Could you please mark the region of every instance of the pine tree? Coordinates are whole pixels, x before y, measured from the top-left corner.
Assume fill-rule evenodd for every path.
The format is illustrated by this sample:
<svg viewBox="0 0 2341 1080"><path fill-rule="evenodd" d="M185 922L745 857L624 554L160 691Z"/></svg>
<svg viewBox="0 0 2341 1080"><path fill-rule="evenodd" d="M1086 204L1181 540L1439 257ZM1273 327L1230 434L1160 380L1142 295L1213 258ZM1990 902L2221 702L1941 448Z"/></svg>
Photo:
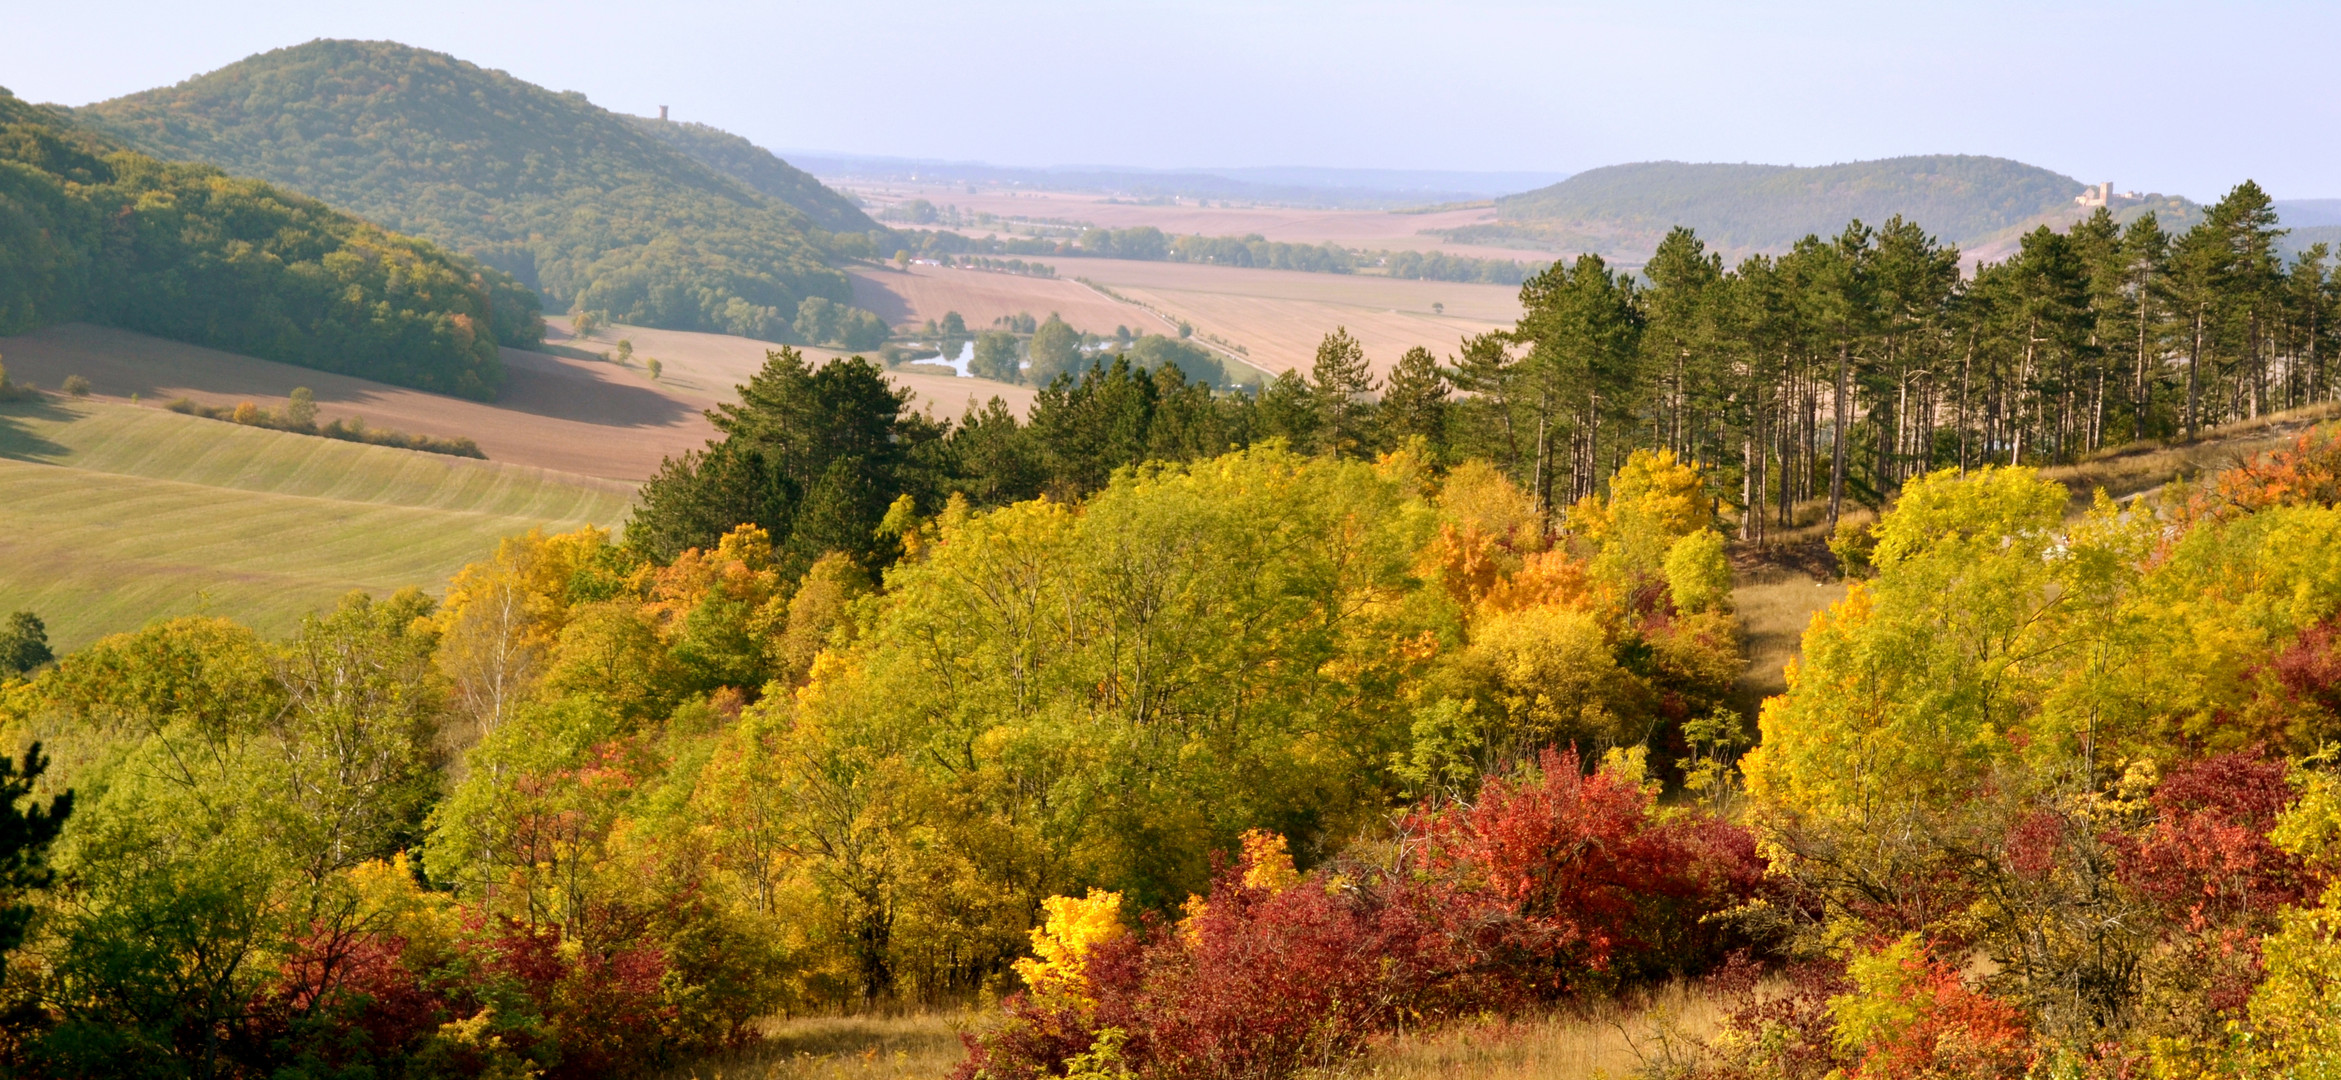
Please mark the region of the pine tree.
<svg viewBox="0 0 2341 1080"><path fill-rule="evenodd" d="M1404 353L1389 377L1378 409L1384 443L1395 446L1412 437L1422 437L1435 460L1446 459L1450 406L1448 380L1428 349L1418 346Z"/></svg>
<svg viewBox="0 0 2341 1080"><path fill-rule="evenodd" d="M1360 456L1371 452L1371 423L1375 406L1368 397L1377 388L1361 344L1340 326L1318 346L1310 380L1310 389L1318 415L1318 426L1325 450L1337 456Z"/></svg>
<svg viewBox="0 0 2341 1080"><path fill-rule="evenodd" d="M1294 452L1306 454L1314 453L1319 443L1321 420L1315 397L1308 383L1296 371L1288 370L1281 373L1264 388L1257 399L1256 410L1260 438L1283 437Z"/></svg>

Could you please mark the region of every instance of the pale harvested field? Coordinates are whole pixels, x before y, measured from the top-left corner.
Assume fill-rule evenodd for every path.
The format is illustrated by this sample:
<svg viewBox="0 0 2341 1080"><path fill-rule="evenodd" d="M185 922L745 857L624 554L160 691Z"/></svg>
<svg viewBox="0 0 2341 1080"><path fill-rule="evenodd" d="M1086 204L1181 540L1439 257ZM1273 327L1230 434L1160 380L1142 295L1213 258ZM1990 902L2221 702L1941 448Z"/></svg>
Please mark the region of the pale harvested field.
<svg viewBox="0 0 2341 1080"><path fill-rule="evenodd" d="M292 388L306 386L315 391L322 419L361 417L372 426L440 436L471 436L491 460L624 480L642 480L653 474L664 456L697 446L714 433L699 412L703 405L664 391L612 365L517 350L503 351L511 379L501 401L481 403L189 345L122 330L85 324L63 324L0 340L0 357L13 379L53 390L70 374L86 377L100 400L127 401L132 394L155 404L182 396L210 405L230 405L247 400L268 408L281 407Z"/></svg>
<svg viewBox="0 0 2341 1080"><path fill-rule="evenodd" d="M988 212L1003 217L1079 222L1112 229L1152 225L1168 233L1231 236L1258 234L1271 241L1314 244L1331 243L1360 250L1441 250L1450 254L1535 261L1551 260L1553 253L1531 248L1458 245L1426 232L1496 221L1492 207L1422 213L1243 205L1202 207L1187 199L1175 205L1140 205L1127 200L1110 204L1104 194L984 189L969 195L962 186L902 184L856 185L848 182L843 185L873 203L872 213L889 204L923 198L938 206L957 206L962 213ZM985 234L991 230L938 225L969 235Z"/></svg>
<svg viewBox="0 0 2341 1080"><path fill-rule="evenodd" d="M1287 368L1307 369L1323 336L1342 325L1363 343L1376 370L1385 372L1407 348L1422 344L1443 357L1455 352L1462 337L1512 325L1520 311L1515 287L1124 260L1066 259L1057 264L1061 278L1051 279L923 266L908 271L854 271L858 302L899 325L918 323L956 309L975 328L999 314L1028 312L1042 318L1054 310L1078 329L1104 334L1123 324L1138 332L1172 333L1176 320L1185 319L1206 339L1246 349L1245 359L1272 375ZM1133 303L1124 303L1071 279L1075 274L1097 282Z"/></svg>
<svg viewBox="0 0 2341 1080"><path fill-rule="evenodd" d="M60 652L157 619L197 613L231 617L273 636L293 629L302 615L361 588L379 596L409 585L437 591L458 567L492 553L497 539L529 530L621 525L632 501L633 485L528 466L361 445L170 413L158 407L53 397L0 405L0 611L31 610L43 617Z"/></svg>
<svg viewBox="0 0 2341 1080"><path fill-rule="evenodd" d="M905 270L850 269L856 305L876 313L894 327L913 330L957 310L972 330L981 330L1001 316L1027 313L1043 320L1053 311L1077 328L1110 334L1116 325L1130 325L1134 332L1161 330L1159 326L1140 326L1145 313L1116 303L1071 279L1092 260L1042 258L1065 276L1054 279L916 264Z"/></svg>
<svg viewBox="0 0 2341 1080"><path fill-rule="evenodd" d="M1198 333L1243 346L1254 365L1272 374L1287 369L1308 369L1319 341L1340 325L1361 341L1375 370L1385 373L1406 349L1421 344L1444 358L1455 352L1463 337L1510 326L1520 314L1515 287L1401 280L1373 276L1324 274L1116 260L1067 260L1060 273L1079 272L1122 295L1193 323ZM1445 313L1433 313L1432 304L1444 304Z"/></svg>
<svg viewBox="0 0 2341 1080"><path fill-rule="evenodd" d="M749 381L766 362L768 352L782 347L774 343L727 335L617 325L599 330L589 339L575 338L566 317L547 319L547 343L599 353L613 350L620 339L633 342L635 363L617 370L646 385L650 382L642 361L655 357L663 363L657 386L666 393L699 409L735 399L735 388ZM998 395L1019 415L1029 409L1034 390L989 380L919 372L893 371L886 377L914 392L913 408L946 418L957 418L972 403L979 405ZM826 361L846 354L835 349L801 348L809 360Z"/></svg>

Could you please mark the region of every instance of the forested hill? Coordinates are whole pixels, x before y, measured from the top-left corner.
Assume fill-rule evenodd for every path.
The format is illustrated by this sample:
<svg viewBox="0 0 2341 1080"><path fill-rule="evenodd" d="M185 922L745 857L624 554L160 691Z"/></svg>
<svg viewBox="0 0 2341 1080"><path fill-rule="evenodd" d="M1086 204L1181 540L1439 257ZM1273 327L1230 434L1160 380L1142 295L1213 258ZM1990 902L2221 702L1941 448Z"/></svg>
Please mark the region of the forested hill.
<svg viewBox="0 0 2341 1080"><path fill-rule="evenodd" d="M788 340L799 305L808 298L851 299L847 280L830 262L870 247L866 234L830 235L802 211L693 160L579 94L554 92L444 54L391 43L322 40L261 54L186 82L86 107L78 115L152 154L211 163L285 184L386 224L463 250L532 284L554 308L598 310L624 322Z"/></svg>
<svg viewBox="0 0 2341 1080"><path fill-rule="evenodd" d="M1782 251L1808 234L1832 235L1854 217L1876 225L1898 213L1953 244L1972 245L2043 215L2076 208L2073 199L2085 189L2081 181L2005 158L1935 154L1817 167L1649 162L1597 168L1554 185L1496 200L1500 228L1542 235L1549 242L1574 242L1600 250L1647 253L1672 225L1693 226L1712 247L1735 253Z"/></svg>
<svg viewBox="0 0 2341 1080"><path fill-rule="evenodd" d="M638 117L628 117L640 129L705 166L744 183L761 194L791 205L806 214L817 227L828 231L865 233L883 228L846 197L822 184L818 179L742 137L704 124L671 122Z"/></svg>
<svg viewBox="0 0 2341 1080"><path fill-rule="evenodd" d="M284 362L482 399L495 397L505 379L497 344L526 345L542 340L537 298L507 276L419 239L398 235L262 181L231 177L210 166L162 163L78 126L61 110L27 104L0 88L0 334L14 334L59 321L89 320Z"/></svg>

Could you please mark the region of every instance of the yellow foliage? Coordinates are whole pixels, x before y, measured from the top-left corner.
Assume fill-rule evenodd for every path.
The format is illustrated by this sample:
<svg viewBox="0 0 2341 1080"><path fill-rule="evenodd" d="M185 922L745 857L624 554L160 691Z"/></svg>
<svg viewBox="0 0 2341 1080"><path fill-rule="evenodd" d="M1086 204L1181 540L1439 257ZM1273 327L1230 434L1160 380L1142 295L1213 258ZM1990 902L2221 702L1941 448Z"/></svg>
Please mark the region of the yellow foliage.
<svg viewBox="0 0 2341 1080"><path fill-rule="evenodd" d="M1265 889L1272 893L1283 891L1298 882L1300 876L1288 851L1286 838L1280 834L1252 828L1241 835L1241 840L1246 867L1242 882L1246 887Z"/></svg>
<svg viewBox="0 0 2341 1080"><path fill-rule="evenodd" d="M606 530L590 527L549 537L538 529L502 540L492 560L465 565L452 579L446 599L432 619L441 636L440 663L454 681L458 698L484 731L498 727L539 678L545 656L567 621L569 581L609 544Z"/></svg>
<svg viewBox="0 0 2341 1080"><path fill-rule="evenodd" d="M1086 956L1095 946L1117 939L1127 932L1120 922L1122 894L1092 888L1086 897L1055 896L1044 899L1045 925L1030 932L1035 957L1015 961L1014 968L1036 996L1063 994L1079 1000L1087 999Z"/></svg>
<svg viewBox="0 0 2341 1080"><path fill-rule="evenodd" d="M670 632L688 619L692 611L712 597L736 601L755 611L771 600L779 590L780 578L772 563L773 550L768 532L754 524L741 524L724 535L713 552L689 548L657 572L651 583L652 600L647 609L660 624Z"/></svg>
<svg viewBox="0 0 2341 1080"><path fill-rule="evenodd" d="M1597 587L1586 564L1565 551L1557 549L1526 555L1517 571L1488 585L1479 597L1479 610L1483 615L1519 611L1532 607L1553 606L1588 608L1597 606Z"/></svg>
<svg viewBox="0 0 2341 1080"><path fill-rule="evenodd" d="M1532 496L1511 482L1497 467L1481 459L1471 459L1451 469L1440 488L1436 503L1443 516L1461 528L1472 529L1522 551L1540 550L1543 546L1543 526Z"/></svg>
<svg viewBox="0 0 2341 1080"><path fill-rule="evenodd" d="M1485 615L1477 624L1466 658L1492 679L1518 745L1524 750L1590 739L1598 744L1630 741L1634 734L1623 729L1624 721L1637 713L1630 699L1639 692L1640 683L1616 662L1606 628L1595 613L1576 607L1547 605Z"/></svg>
<svg viewBox="0 0 2341 1080"><path fill-rule="evenodd" d="M1520 569L1523 556L1544 550L1545 532L1533 499L1488 462L1470 459L1449 472L1436 500L1442 518L1439 537L1425 548L1419 568L1423 576L1438 579L1458 603L1473 604L1504 577Z"/></svg>
<svg viewBox="0 0 2341 1080"><path fill-rule="evenodd" d="M1612 478L1607 504L1588 496L1569 511L1569 523L1574 534L1596 546L1605 546L1638 528L1648 528L1670 541L1712 526L1715 505L1699 466L1679 460L1671 450L1636 450Z"/></svg>
<svg viewBox="0 0 2341 1080"><path fill-rule="evenodd" d="M1679 612L1698 612L1723 608L1728 603L1732 582L1732 571L1725 554L1724 537L1713 528L1704 528L1676 540L1667 552L1664 567L1671 598Z"/></svg>
<svg viewBox="0 0 2341 1080"><path fill-rule="evenodd" d="M771 646L780 677L794 682L810 672L815 656L831 644L833 635L852 630L847 609L854 600L870 591L868 575L848 556L832 552L813 563L787 604L784 630Z"/></svg>
<svg viewBox="0 0 2341 1080"><path fill-rule="evenodd" d="M364 919L406 940L409 948L434 953L449 946L464 929L452 893L425 889L416 883L414 870L405 851L386 861L369 861L352 868L347 875Z"/></svg>

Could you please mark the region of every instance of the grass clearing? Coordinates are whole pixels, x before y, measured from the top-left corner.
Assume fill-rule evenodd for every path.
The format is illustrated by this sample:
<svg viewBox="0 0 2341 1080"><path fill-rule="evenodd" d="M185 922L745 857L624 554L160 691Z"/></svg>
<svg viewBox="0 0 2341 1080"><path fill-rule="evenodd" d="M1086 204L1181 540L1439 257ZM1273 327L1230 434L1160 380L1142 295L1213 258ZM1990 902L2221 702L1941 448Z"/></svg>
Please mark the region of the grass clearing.
<svg viewBox="0 0 2341 1080"><path fill-rule="evenodd" d="M1538 1017L1466 1021L1391 1039L1366 1057L1333 1070L1332 1075L1351 1080L1621 1080L1661 1062L1687 1063L1697 1041L1715 1034L1726 1007L1719 998L1677 984L1640 1003L1599 1002Z"/></svg>
<svg viewBox="0 0 2341 1080"><path fill-rule="evenodd" d="M63 652L159 618L196 613L230 616L270 635L287 632L306 614L357 588L381 595L409 585L435 589L459 566L491 552L497 539L529 529L620 524L632 500L632 485L530 467L354 444L103 402L62 402L51 400L0 405L0 611L33 610L46 620L53 645Z"/></svg>
<svg viewBox="0 0 2341 1080"><path fill-rule="evenodd" d="M1680 983L1637 1003L1600 1002L1534 1017L1472 1019L1381 1040L1365 1057L1323 1071L1324 1080L1620 1080L1657 1061L1685 1061L1698 1040L1714 1035L1726 1007L1721 999ZM768 1022L761 1043L679 1065L660 1074L660 1080L941 1080L965 1059L961 1033L976 1031L991 1018L988 1013L959 1011L886 1016L800 1018Z"/></svg>
<svg viewBox="0 0 2341 1080"><path fill-rule="evenodd" d="M961 1032L974 1030L985 1018L974 1012L933 1012L895 1016L815 1017L771 1021L759 1044L685 1064L661 1073L661 1080L941 1080L966 1057Z"/></svg>

